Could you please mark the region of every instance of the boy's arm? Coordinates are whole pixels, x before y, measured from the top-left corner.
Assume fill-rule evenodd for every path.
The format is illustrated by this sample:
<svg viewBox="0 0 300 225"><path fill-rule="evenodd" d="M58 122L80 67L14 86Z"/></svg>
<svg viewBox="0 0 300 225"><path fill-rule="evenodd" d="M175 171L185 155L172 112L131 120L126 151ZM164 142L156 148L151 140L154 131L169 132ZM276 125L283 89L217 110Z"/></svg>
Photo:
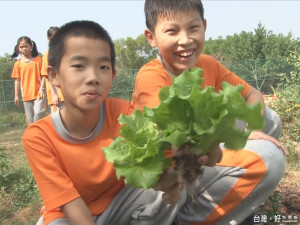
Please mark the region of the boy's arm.
<svg viewBox="0 0 300 225"><path fill-rule="evenodd" d="M245 97L244 97L246 101L249 105L251 105L257 102L260 102L262 105L262 114L264 114L265 108L265 106L263 96L260 91L259 91L251 86L250 85L249 90Z"/></svg>
<svg viewBox="0 0 300 225"><path fill-rule="evenodd" d="M255 130L256 131L252 131L248 139L251 140L257 140L261 139L269 141L276 145L279 149L281 149L285 156L286 155L287 157L288 153L288 152L286 148L276 139L266 134L261 131ZM262 105L262 114L264 114L265 110L265 106L263 97L261 93L256 89L250 86L249 90L246 96L245 97L246 102L250 105L255 104L253 103L260 102Z"/></svg>
<svg viewBox="0 0 300 225"><path fill-rule="evenodd" d="M87 206L83 200L79 197L61 207L62 210L69 220L71 225L95 225L95 223L89 210Z"/></svg>

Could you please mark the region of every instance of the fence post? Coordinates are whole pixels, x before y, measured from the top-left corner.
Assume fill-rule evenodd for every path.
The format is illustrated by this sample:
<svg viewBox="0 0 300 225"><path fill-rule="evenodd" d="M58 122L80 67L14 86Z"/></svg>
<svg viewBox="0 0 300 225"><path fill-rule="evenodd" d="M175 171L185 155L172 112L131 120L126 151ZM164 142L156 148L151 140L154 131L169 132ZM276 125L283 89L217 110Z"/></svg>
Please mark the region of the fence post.
<svg viewBox="0 0 300 225"><path fill-rule="evenodd" d="M4 81L1 81L2 91L3 97L4 111L6 115L7 113L7 108L6 101L5 88Z"/></svg>
<svg viewBox="0 0 300 225"><path fill-rule="evenodd" d="M254 76L256 84L256 89L259 90L258 82L257 77L257 64L255 59L254 62Z"/></svg>
<svg viewBox="0 0 300 225"><path fill-rule="evenodd" d="M135 75L138 70L136 69L128 69L130 70L131 84L132 85L131 88L133 91L134 87L135 79Z"/></svg>

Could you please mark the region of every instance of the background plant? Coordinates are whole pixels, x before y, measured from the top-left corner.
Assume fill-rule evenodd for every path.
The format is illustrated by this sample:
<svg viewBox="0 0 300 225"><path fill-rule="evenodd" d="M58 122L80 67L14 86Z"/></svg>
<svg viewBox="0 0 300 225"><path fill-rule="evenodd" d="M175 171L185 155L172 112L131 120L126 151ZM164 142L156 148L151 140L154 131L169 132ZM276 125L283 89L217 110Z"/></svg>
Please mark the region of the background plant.
<svg viewBox="0 0 300 225"><path fill-rule="evenodd" d="M11 112L7 114L2 113L1 115L0 113L0 131L7 131L17 129L22 129L27 127L27 124L25 118L24 112Z"/></svg>
<svg viewBox="0 0 300 225"><path fill-rule="evenodd" d="M31 172L29 168L27 167L14 168L11 162L5 152L5 148L2 146L0 146L0 199L2 204L0 206L0 224L4 224L5 220L13 215L18 211L26 207L30 206L34 204L40 204L40 197L35 181Z"/></svg>
<svg viewBox="0 0 300 225"><path fill-rule="evenodd" d="M300 138L300 54L296 51L291 51L286 61L291 65L293 65L295 69L288 74L280 74L281 82L277 88L273 88L276 100L269 103L270 107L274 108L276 112L280 115L282 122L282 140L285 145L289 151L288 162L288 166L299 169L299 150L296 149L299 144Z"/></svg>

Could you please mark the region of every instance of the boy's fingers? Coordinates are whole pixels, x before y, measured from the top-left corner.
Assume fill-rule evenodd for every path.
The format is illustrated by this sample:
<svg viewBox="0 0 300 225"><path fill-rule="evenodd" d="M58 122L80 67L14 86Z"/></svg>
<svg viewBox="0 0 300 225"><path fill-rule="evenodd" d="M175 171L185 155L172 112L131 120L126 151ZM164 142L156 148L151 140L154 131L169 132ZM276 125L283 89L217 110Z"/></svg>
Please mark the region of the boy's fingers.
<svg viewBox="0 0 300 225"><path fill-rule="evenodd" d="M163 201L167 204L172 204L177 202L181 197L181 192L182 188L178 181L178 173L174 170L171 168L167 168L161 176L159 182L152 188L155 190L164 192L162 196Z"/></svg>
<svg viewBox="0 0 300 225"><path fill-rule="evenodd" d="M163 193L162 197L163 201L167 204L173 204L177 202L181 197L181 189L179 184L177 183L170 187L170 188L168 192Z"/></svg>
<svg viewBox="0 0 300 225"><path fill-rule="evenodd" d="M178 174L175 170L171 168L166 168L168 169L165 169L163 174L160 177L159 182L152 188L157 191L162 191L164 192L169 190L170 186L172 186L178 182Z"/></svg>
<svg viewBox="0 0 300 225"><path fill-rule="evenodd" d="M222 150L220 149L219 145L215 145L211 150L209 154L204 155L200 155L197 159L198 164L201 166L207 166L212 167L216 165L216 163L220 162L223 156Z"/></svg>

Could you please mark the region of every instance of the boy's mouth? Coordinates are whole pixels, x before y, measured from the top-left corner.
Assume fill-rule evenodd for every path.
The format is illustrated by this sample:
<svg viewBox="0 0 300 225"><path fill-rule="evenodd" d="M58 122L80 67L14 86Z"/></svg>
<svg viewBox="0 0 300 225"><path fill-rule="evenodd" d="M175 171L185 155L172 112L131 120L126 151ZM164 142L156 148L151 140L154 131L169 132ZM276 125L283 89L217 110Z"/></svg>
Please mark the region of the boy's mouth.
<svg viewBox="0 0 300 225"><path fill-rule="evenodd" d="M194 52L196 50L193 49L191 50L189 50L179 51L175 53L176 55L183 58L187 58L191 56Z"/></svg>
<svg viewBox="0 0 300 225"><path fill-rule="evenodd" d="M89 90L85 92L84 91L84 95L89 97L93 97L100 96L100 94L94 90Z"/></svg>

